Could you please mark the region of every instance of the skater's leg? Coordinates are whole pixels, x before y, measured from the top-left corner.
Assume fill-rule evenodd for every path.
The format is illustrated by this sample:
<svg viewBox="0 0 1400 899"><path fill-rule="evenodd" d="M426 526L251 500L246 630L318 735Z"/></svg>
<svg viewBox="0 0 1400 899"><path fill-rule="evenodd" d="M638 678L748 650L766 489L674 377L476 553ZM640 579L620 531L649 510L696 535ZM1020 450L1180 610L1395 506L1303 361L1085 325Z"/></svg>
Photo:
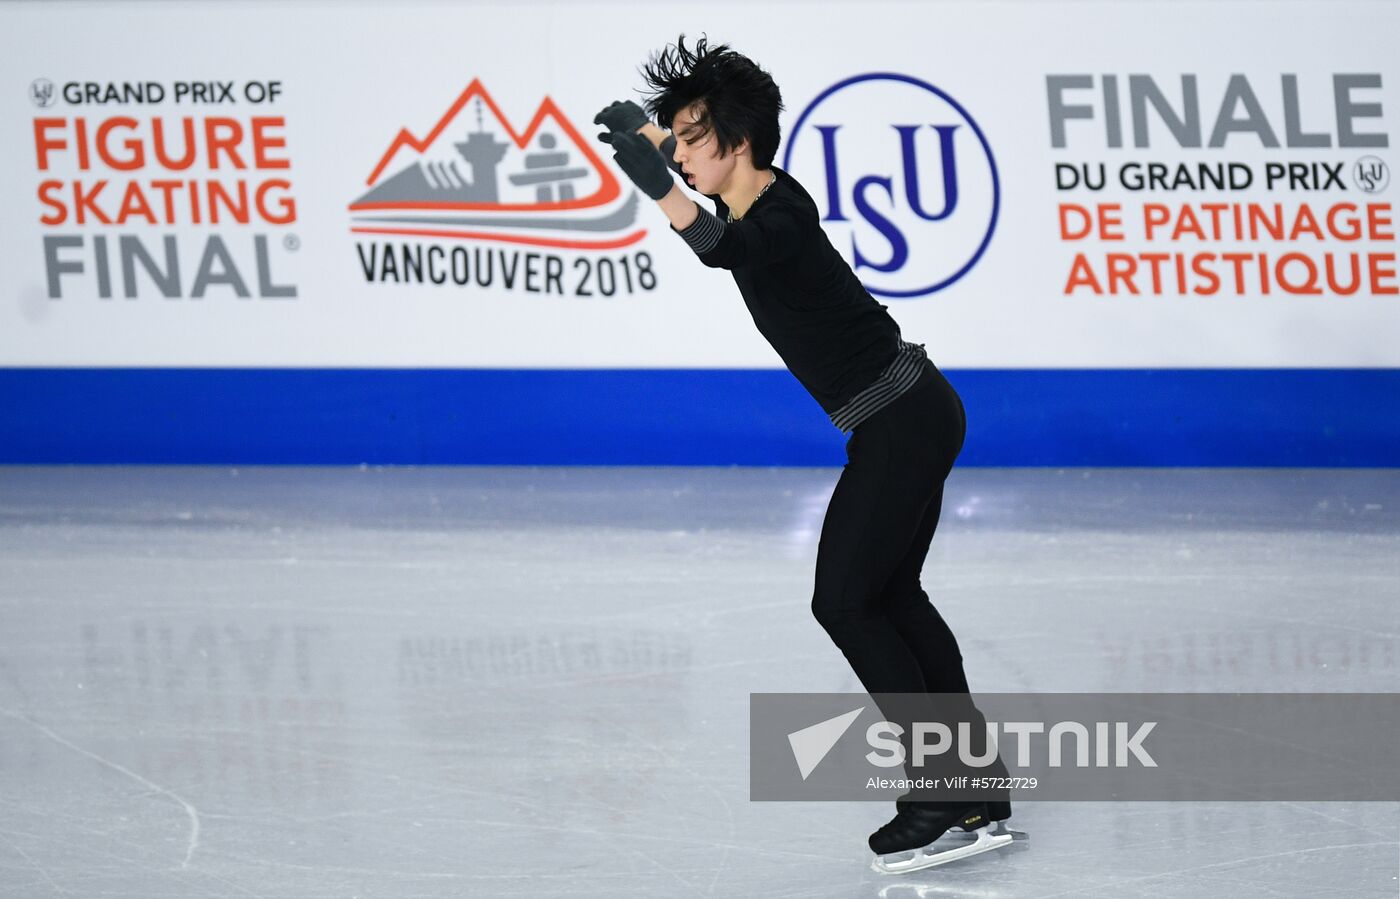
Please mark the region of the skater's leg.
<svg viewBox="0 0 1400 899"><path fill-rule="evenodd" d="M972 700L959 645L950 628L931 602L921 583L920 575L932 537L939 519L942 491L942 484L927 509L914 542L896 568L882 593L881 600L888 615L920 666L926 691L943 695L945 704L953 693L967 696L967 705L952 709L960 720L967 720L974 736L970 749L978 757L985 751L985 719ZM1004 790L987 796L992 820L1003 820L1011 814ZM1009 774L998 757L985 772L1001 778Z"/></svg>
<svg viewBox="0 0 1400 899"><path fill-rule="evenodd" d="M984 732L985 719L972 701L963 661L957 641L951 630L930 600L920 581L920 574L931 537L937 525L941 495L941 484L939 494L930 504L914 543L891 577L882 595L887 614L919 663L927 693L968 695L967 705L956 711L969 723L976 738L972 746L973 753L980 756L985 748ZM1009 815L998 793L993 802L993 817L999 820ZM995 776L1006 776L1007 772L998 758L988 771Z"/></svg>
<svg viewBox="0 0 1400 899"><path fill-rule="evenodd" d="M932 538L939 522L944 485L940 481L926 508L912 543L893 571L881 594L879 602L920 666L925 691L932 693L968 693L969 689L957 640L949 627L933 605L921 583L921 573Z"/></svg>
<svg viewBox="0 0 1400 899"><path fill-rule="evenodd" d="M921 583L921 573L941 515L944 483L962 446L966 427L962 404L949 384L939 378L928 405L940 406L945 426L938 444L940 449L939 466L941 474L934 487L913 538L882 589L879 602L920 666L923 679L923 689L929 693L966 695L967 705L952 710L960 720L967 720L974 734L971 749L979 757L985 749L985 719L973 703L958 643L952 631L930 600ZM992 820L1005 820L1011 811L1005 790L988 796ZM1008 773L998 757L985 773L1004 777Z"/></svg>
<svg viewBox="0 0 1400 899"><path fill-rule="evenodd" d="M914 388L858 426L847 448L849 461L838 482L824 521L818 554L812 611L848 660L865 690L873 694L926 694L925 676L918 660L881 603L883 591L896 567L915 543L929 503L951 464L955 426L950 426L938 393L940 377L931 365ZM926 720L929 713L911 708L884 707L893 703L881 703L887 720L905 725L901 739L909 759L910 714ZM955 424L961 424L958 410L952 409Z"/></svg>
<svg viewBox="0 0 1400 899"><path fill-rule="evenodd" d="M914 537L925 508L930 476L917 448L902 445L878 417L863 423L850 446L850 459L838 481L827 510L819 543L812 608L813 614L845 656L865 690L872 693L924 692L924 675L917 659L879 602L883 586Z"/></svg>
<svg viewBox="0 0 1400 899"><path fill-rule="evenodd" d="M940 520L944 484L963 445L966 432L966 420L963 405L956 392L939 371L930 365L927 385L920 397L920 412L937 426L928 438L934 474L919 523L905 551L884 584L878 601L921 666L925 691L937 693L967 693L968 688L958 644L951 630L931 603L921 584L921 574L930 545Z"/></svg>
<svg viewBox="0 0 1400 899"><path fill-rule="evenodd" d="M939 491L961 444L964 428L961 403L934 365L928 363L915 386L859 425L847 445L848 461L833 492L820 537L812 612L847 658L865 690L874 693L925 692L924 673L917 658L884 608L882 592L898 566L918 540L930 499Z"/></svg>

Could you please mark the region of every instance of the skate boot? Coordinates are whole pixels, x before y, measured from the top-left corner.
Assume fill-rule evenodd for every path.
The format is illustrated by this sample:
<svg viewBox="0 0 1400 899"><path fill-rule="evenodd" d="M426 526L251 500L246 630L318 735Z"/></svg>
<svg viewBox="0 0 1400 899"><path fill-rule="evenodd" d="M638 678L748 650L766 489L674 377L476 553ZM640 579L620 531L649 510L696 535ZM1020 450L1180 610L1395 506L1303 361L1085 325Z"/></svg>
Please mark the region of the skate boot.
<svg viewBox="0 0 1400 899"><path fill-rule="evenodd" d="M972 856L1011 844L1014 838L1010 832L992 834L986 803L933 803L911 802L893 819L869 837L869 846L876 855L871 866L877 873L898 874L921 870ZM939 839L957 826L976 839L961 835L939 843Z"/></svg>

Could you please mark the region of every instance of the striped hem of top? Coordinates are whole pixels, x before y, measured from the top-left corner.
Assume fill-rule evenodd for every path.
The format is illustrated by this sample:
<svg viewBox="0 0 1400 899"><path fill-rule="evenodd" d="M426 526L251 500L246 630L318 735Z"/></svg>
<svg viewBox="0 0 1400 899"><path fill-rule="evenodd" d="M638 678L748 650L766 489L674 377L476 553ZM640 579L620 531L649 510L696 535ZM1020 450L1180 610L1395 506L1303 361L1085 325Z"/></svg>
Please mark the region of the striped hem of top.
<svg viewBox="0 0 1400 899"><path fill-rule="evenodd" d="M697 205L699 214L694 222L677 232L697 254L703 254L713 249L718 243L726 226L718 217Z"/></svg>
<svg viewBox="0 0 1400 899"><path fill-rule="evenodd" d="M875 413L891 403L915 384L923 371L923 362L928 357L922 345L901 340L896 357L874 381L830 415L832 423L843 432L848 432Z"/></svg>

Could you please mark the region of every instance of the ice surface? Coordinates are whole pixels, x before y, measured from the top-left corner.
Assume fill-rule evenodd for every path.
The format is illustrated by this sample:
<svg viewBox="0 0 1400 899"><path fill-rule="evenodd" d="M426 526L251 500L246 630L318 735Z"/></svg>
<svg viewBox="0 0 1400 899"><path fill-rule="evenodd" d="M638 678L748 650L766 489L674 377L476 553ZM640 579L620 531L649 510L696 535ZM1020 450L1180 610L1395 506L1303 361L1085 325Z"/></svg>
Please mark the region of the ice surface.
<svg viewBox="0 0 1400 899"><path fill-rule="evenodd" d="M817 537L835 469L0 467L0 896L163 897L1005 897L1396 896L1400 889L1400 810L1395 803L1018 803L1012 824L1031 833L1031 844L897 879L869 872L865 836L893 813L882 803L753 803L748 800L747 698L750 691L856 691L859 685L808 609ZM985 691L1395 691L1400 678L1400 471L955 470L924 582L961 641L973 689Z"/></svg>

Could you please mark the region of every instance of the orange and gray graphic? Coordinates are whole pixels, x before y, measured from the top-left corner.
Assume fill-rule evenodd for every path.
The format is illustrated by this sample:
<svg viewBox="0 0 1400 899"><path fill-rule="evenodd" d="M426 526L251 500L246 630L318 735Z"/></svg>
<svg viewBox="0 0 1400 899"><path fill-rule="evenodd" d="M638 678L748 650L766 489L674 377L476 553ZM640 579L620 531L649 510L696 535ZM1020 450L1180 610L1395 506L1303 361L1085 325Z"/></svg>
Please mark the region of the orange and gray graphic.
<svg viewBox="0 0 1400 899"><path fill-rule="evenodd" d="M426 136L420 139L402 129L367 179L368 189L350 204L352 232L491 241L566 249L613 249L634 244L646 236L646 230L637 227L638 196L630 187L624 196L623 185L549 97L544 98L526 129L518 133L481 83L475 78Z"/></svg>

